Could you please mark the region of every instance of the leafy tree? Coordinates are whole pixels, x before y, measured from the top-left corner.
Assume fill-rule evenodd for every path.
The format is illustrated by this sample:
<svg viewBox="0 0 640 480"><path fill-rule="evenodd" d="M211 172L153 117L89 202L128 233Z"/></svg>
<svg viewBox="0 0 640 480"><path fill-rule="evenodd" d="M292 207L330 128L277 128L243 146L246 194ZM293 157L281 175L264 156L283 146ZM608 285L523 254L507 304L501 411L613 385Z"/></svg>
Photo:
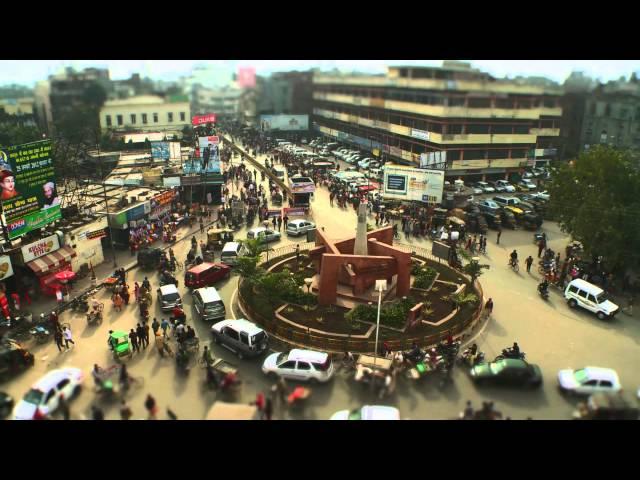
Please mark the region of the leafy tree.
<svg viewBox="0 0 640 480"><path fill-rule="evenodd" d="M4 146L6 147L35 141L43 139L42 134L37 127L29 126L24 126L12 123L0 123L0 146Z"/></svg>
<svg viewBox="0 0 640 480"><path fill-rule="evenodd" d="M268 247L262 240L258 239L248 239L240 241L244 246L246 251L246 255L250 257L258 257L259 259L260 254L268 249Z"/></svg>
<svg viewBox="0 0 640 480"><path fill-rule="evenodd" d="M260 275L264 274L264 269L258 267L258 257L242 256L237 258L237 263L235 269L243 279L247 281L251 284L255 284Z"/></svg>
<svg viewBox="0 0 640 480"><path fill-rule="evenodd" d="M471 276L472 282L473 282L480 276L484 273L483 270L485 269L489 269L491 265L485 264L481 264L478 262L472 261L463 266L463 272Z"/></svg>
<svg viewBox="0 0 640 480"><path fill-rule="evenodd" d="M263 275L256 279L255 285L262 296L274 307L283 302L286 297L291 296L295 296L295 292L299 290L298 286L288 270L285 269L279 272L270 272Z"/></svg>
<svg viewBox="0 0 640 480"><path fill-rule="evenodd" d="M599 146L583 153L574 161L562 165L552 171L548 189L551 197L549 209L553 216L558 219L562 229L584 244L587 254L604 256L608 266L618 271L627 266L639 266L640 256L637 252L637 246L640 242L640 176L637 165L629 152L602 146Z"/></svg>
<svg viewBox="0 0 640 480"><path fill-rule="evenodd" d="M466 293L463 292L459 293L455 293L448 296L449 300L453 303L456 308L460 308L477 303L478 299L477 295L472 293Z"/></svg>

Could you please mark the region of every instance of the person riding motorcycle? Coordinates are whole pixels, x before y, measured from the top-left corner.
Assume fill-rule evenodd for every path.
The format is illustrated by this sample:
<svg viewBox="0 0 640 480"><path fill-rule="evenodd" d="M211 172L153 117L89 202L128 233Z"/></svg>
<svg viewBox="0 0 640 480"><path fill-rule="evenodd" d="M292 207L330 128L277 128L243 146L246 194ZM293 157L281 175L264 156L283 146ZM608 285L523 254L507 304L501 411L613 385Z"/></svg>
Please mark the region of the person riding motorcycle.
<svg viewBox="0 0 640 480"><path fill-rule="evenodd" d="M188 364L189 358L189 356L185 349L184 349L181 345L176 354L176 364L181 368L186 368Z"/></svg>
<svg viewBox="0 0 640 480"><path fill-rule="evenodd" d="M546 278L538 285L538 290L541 294L545 295L548 294L548 289L549 283Z"/></svg>
<svg viewBox="0 0 640 480"><path fill-rule="evenodd" d="M518 255L516 250L514 249L512 253L511 251L510 257L510 261L509 265L512 266L516 264L517 264L518 259Z"/></svg>
<svg viewBox="0 0 640 480"><path fill-rule="evenodd" d="M513 355L514 353L514 356L520 356L520 349L516 341L514 343L510 350Z"/></svg>

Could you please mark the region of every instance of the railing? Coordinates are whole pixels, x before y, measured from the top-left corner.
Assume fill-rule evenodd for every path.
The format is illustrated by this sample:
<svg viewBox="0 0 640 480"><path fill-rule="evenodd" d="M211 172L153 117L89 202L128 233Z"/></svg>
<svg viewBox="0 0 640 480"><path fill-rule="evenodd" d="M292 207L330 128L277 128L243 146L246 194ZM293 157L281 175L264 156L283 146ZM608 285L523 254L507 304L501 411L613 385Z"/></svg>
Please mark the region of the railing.
<svg viewBox="0 0 640 480"><path fill-rule="evenodd" d="M265 328L273 338L297 347L310 347L332 353L341 353L347 351L363 353L369 353L375 351L375 341L355 339L349 337L337 339L313 334L299 330L276 319L275 315L268 318L254 310L244 299L242 294L244 281L241 277L238 288L238 300L241 310L247 314L251 320ZM433 335L410 338L405 340L384 340L393 351L410 349L414 343L424 347L434 346L450 336L455 336L466 330L465 337L481 323L484 306L482 286L476 281L474 285L480 302L471 316L469 321ZM295 253L296 246L290 245L270 252L269 262L261 262L262 265L269 266ZM403 244L395 244L398 248L409 253L413 253L417 256L435 261L439 260L426 249ZM300 244L300 254L305 253L316 244L312 242ZM266 251L262 255L266 260Z"/></svg>
<svg viewBox="0 0 640 480"><path fill-rule="evenodd" d="M304 242L306 243L295 244L291 244L280 248L267 251L261 253L259 264L263 266L271 266L276 261L281 261L282 257L286 257L295 254L298 245L300 249L300 254L305 254L309 252L309 250L315 246L315 242Z"/></svg>

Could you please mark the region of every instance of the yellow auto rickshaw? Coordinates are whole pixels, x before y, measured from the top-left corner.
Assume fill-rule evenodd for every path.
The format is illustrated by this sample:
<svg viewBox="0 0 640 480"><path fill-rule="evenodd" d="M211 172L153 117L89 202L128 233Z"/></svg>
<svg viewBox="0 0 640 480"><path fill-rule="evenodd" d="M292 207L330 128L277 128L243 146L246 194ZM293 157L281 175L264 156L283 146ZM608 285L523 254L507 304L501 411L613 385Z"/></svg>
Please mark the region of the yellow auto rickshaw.
<svg viewBox="0 0 640 480"><path fill-rule="evenodd" d="M228 235L234 231L227 228L210 228L207 232L207 246L212 249L221 249L228 240Z"/></svg>

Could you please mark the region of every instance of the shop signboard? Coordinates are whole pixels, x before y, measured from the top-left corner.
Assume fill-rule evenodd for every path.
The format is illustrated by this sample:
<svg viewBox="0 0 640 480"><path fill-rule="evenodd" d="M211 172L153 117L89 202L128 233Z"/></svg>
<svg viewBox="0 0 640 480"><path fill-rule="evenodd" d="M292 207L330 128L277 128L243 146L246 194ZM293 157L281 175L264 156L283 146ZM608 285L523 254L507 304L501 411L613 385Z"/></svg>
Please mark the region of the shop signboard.
<svg viewBox="0 0 640 480"><path fill-rule="evenodd" d="M181 184L181 178L180 176L176 176L174 177L164 177L163 180L163 186L166 187L179 187Z"/></svg>
<svg viewBox="0 0 640 480"><path fill-rule="evenodd" d="M153 160L169 160L170 156L170 142L151 142L151 152Z"/></svg>
<svg viewBox="0 0 640 480"><path fill-rule="evenodd" d="M0 149L0 185L1 189L0 198L10 240L16 238L29 232L43 227L52 222L61 218L60 201L57 193L53 163L51 156L51 140L43 140Z"/></svg>
<svg viewBox="0 0 640 480"><path fill-rule="evenodd" d="M127 217L127 222L135 221L143 218L146 214L150 213L150 201L145 201L144 203L126 211Z"/></svg>
<svg viewBox="0 0 640 480"><path fill-rule="evenodd" d="M422 140L429 141L430 139L430 132L417 129L412 129L411 132L411 136Z"/></svg>
<svg viewBox="0 0 640 480"><path fill-rule="evenodd" d="M271 209L267 211L267 217L269 218L281 216L281 210L279 209Z"/></svg>
<svg viewBox="0 0 640 480"><path fill-rule="evenodd" d="M107 236L106 228L103 228L98 230L86 233L86 238L87 240L98 239L103 238Z"/></svg>
<svg viewBox="0 0 640 480"><path fill-rule="evenodd" d="M283 208L283 210L284 214L290 217L293 216L305 216L305 209L303 208Z"/></svg>
<svg viewBox="0 0 640 480"><path fill-rule="evenodd" d="M397 199L409 201L419 201L431 203L440 203L442 199L444 183L444 171L440 170L432 170L396 165L386 165L384 173L384 198Z"/></svg>
<svg viewBox="0 0 640 480"><path fill-rule="evenodd" d="M220 173L220 164L218 147L219 145L219 136L204 136L202 137L198 137L199 146L200 150L200 155L202 156L205 148L209 147L210 154L208 162L206 169L207 172L216 173Z"/></svg>
<svg viewBox="0 0 640 480"><path fill-rule="evenodd" d="M216 114L213 114L209 113L211 114L197 115L192 117L192 125L195 126L204 125L210 123L216 123Z"/></svg>
<svg viewBox="0 0 640 480"><path fill-rule="evenodd" d="M289 131L304 131L309 129L309 115L261 115L260 120L260 127L263 132L274 130Z"/></svg>
<svg viewBox="0 0 640 480"><path fill-rule="evenodd" d="M21 249L23 260L25 264L29 262L59 249L60 245L58 236L55 234L32 243L25 246Z"/></svg>
<svg viewBox="0 0 640 480"><path fill-rule="evenodd" d="M402 158L402 151L400 148L396 147L390 147L389 151L391 155L393 155Z"/></svg>
<svg viewBox="0 0 640 480"><path fill-rule="evenodd" d="M9 256L0 256L0 280L3 280L13 275L14 272L12 268L12 264Z"/></svg>

